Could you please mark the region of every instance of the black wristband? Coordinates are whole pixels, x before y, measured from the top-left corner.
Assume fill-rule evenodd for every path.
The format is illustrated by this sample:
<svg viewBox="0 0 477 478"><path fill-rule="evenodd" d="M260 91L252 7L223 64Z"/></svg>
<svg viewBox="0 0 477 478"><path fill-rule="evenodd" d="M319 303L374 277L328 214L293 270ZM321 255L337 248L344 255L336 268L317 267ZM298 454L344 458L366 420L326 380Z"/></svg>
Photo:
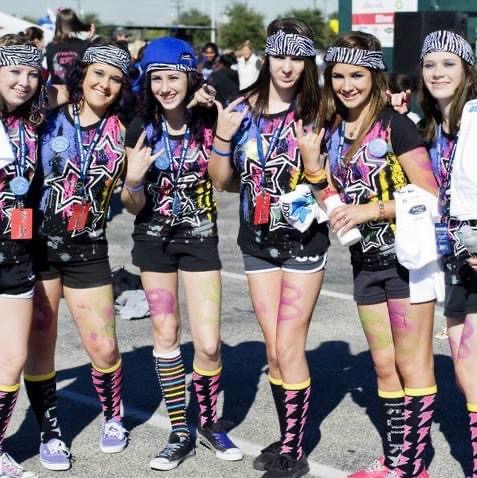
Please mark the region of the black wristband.
<svg viewBox="0 0 477 478"><path fill-rule="evenodd" d="M226 139L216 134L215 133L215 138L216 138L225 143L231 143L232 140L230 139Z"/></svg>

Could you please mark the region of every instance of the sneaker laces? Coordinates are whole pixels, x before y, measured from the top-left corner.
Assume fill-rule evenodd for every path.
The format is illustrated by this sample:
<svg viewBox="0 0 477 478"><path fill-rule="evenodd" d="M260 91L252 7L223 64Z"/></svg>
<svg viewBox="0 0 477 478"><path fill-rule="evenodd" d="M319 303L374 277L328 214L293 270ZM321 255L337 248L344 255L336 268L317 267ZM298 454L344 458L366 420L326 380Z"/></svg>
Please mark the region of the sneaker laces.
<svg viewBox="0 0 477 478"><path fill-rule="evenodd" d="M182 447L183 443L167 443L167 444L164 449L160 452L159 457L169 458L171 456L178 450Z"/></svg>
<svg viewBox="0 0 477 478"><path fill-rule="evenodd" d="M107 438L116 438L120 440L124 440L127 430L123 427L121 423L114 420L108 420L104 425L104 436Z"/></svg>
<svg viewBox="0 0 477 478"><path fill-rule="evenodd" d="M70 451L66 445L62 440L57 439L53 439L46 443L46 447L47 447L49 453L55 455L63 455L68 457L71 455Z"/></svg>
<svg viewBox="0 0 477 478"><path fill-rule="evenodd" d="M21 465L16 462L8 453L4 452L0 457L0 471L2 474L5 473L12 474L12 476L16 476L20 477L23 475L24 469Z"/></svg>
<svg viewBox="0 0 477 478"><path fill-rule="evenodd" d="M219 446L225 449L229 449L236 448L236 447L232 441L231 441L226 432L213 432L213 435L216 441L218 442Z"/></svg>
<svg viewBox="0 0 477 478"><path fill-rule="evenodd" d="M385 478L401 478L401 475L395 470L391 470L386 476Z"/></svg>

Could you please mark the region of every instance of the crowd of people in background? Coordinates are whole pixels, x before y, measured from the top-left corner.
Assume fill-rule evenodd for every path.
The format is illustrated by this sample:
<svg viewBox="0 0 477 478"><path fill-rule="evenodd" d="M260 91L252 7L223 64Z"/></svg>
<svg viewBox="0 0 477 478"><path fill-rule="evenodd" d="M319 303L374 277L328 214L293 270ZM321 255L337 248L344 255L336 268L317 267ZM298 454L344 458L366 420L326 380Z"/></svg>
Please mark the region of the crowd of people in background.
<svg viewBox="0 0 477 478"><path fill-rule="evenodd" d="M477 478L477 315L476 202L462 200L462 190L477 199L477 171L469 161L477 89L474 51L462 36L447 30L432 32L424 40L416 85L401 77L393 77L395 95L390 93L381 44L373 35L355 31L341 34L325 53L323 78L319 79L313 30L307 23L293 18L276 19L268 27L262 58L247 38L235 51L221 51L215 43L205 43L199 53L184 40L165 36L132 50L128 30L119 27L105 40L70 9L58 10L54 39L45 47L41 30L33 27L22 33L0 37L0 276L0 478L34 478L2 448L19 391L21 374L39 429L40 465L51 471L69 470L73 458L58 421L55 358L59 304L63 294L91 363L91 380L102 407L100 448L103 453L122 453L130 439L122 417L123 367L116 331L106 229L111 196L119 184L123 204L134 216L132 263L139 268L151 317L153 353L151 357L170 423L170 436L149 465L154 470L170 471L195 455L195 445L186 414L186 370L181 351L180 277L183 286L194 349L192 382L198 405L197 440L223 461L242 461L243 453L230 438L217 406L222 381L221 330L222 283L218 241L216 190L238 193L240 227L238 237L253 308L265 342L269 382L278 420L278 436L252 462L264 478L298 478L310 472L303 441L311 409L311 375L305 352L308 330L325 275L331 229L350 250L354 298L377 376L377 396L382 412L383 454L349 478L428 478L428 450L437 389L433 363L432 338L436 300L444 300L451 351L458 383L466 399L472 459L472 478ZM417 89L423 117L410 117L409 89Z"/></svg>

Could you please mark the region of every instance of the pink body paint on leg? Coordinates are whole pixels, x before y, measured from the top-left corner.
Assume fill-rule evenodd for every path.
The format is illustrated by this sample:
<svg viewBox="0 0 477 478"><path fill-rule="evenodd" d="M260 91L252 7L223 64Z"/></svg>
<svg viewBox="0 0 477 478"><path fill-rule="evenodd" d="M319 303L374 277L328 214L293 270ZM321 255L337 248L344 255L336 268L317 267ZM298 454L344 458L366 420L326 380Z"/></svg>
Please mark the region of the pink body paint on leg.
<svg viewBox="0 0 477 478"><path fill-rule="evenodd" d="M299 287L285 280L282 281L280 300L280 306L278 316L278 321L295 320L301 317L303 312L300 305L303 295Z"/></svg>
<svg viewBox="0 0 477 478"><path fill-rule="evenodd" d="M165 316L169 314L175 314L176 310L176 301L175 297L169 290L161 288L156 288L154 289L147 289L145 292L151 315L152 316Z"/></svg>
<svg viewBox="0 0 477 478"><path fill-rule="evenodd" d="M468 358L471 353L471 350L469 346L468 342L472 337L474 333L474 329L472 324L470 320L466 320L461 338L458 355L457 359L462 360Z"/></svg>
<svg viewBox="0 0 477 478"><path fill-rule="evenodd" d="M393 329L399 329L399 330L411 332L413 328L410 323L406 321L407 303L400 300L389 300L387 301L390 320Z"/></svg>

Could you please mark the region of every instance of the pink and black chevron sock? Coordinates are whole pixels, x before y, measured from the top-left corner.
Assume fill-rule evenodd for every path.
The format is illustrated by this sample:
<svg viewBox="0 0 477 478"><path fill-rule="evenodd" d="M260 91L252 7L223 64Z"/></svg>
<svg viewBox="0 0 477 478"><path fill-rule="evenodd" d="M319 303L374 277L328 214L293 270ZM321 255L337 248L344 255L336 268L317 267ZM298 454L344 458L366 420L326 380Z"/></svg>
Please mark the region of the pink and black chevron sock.
<svg viewBox="0 0 477 478"><path fill-rule="evenodd" d="M406 396L404 402L404 439L402 448L397 467L404 477L411 478L419 475L425 468L425 452L430 442L430 433L433 415L435 407L435 401L437 386L422 388L405 389Z"/></svg>
<svg viewBox="0 0 477 478"><path fill-rule="evenodd" d="M13 412L18 395L19 391L19 384L11 386L4 386L0 385L0 454L2 450L2 445L11 416Z"/></svg>
<svg viewBox="0 0 477 478"><path fill-rule="evenodd" d="M472 478L477 478L477 404L472 404L468 403L467 406L469 417L469 426L471 442L473 462L473 469Z"/></svg>
<svg viewBox="0 0 477 478"><path fill-rule="evenodd" d="M41 431L41 442L46 443L52 439L61 437L61 431L58 423L57 412L57 400L56 371L49 372L51 373L40 375L24 375L24 380L28 397Z"/></svg>
<svg viewBox="0 0 477 478"><path fill-rule="evenodd" d="M378 395L382 413L383 425L383 431L382 435L384 456L385 457L384 464L387 468L394 469L397 465L403 444L404 432L404 391L388 392L378 390Z"/></svg>
<svg viewBox="0 0 477 478"><path fill-rule="evenodd" d="M180 435L189 435L190 433L186 420L186 398L185 375L185 369L180 349L178 348L172 352L163 354L154 352L154 356L155 368L161 389L163 398L165 402L168 415L171 423L172 431Z"/></svg>
<svg viewBox="0 0 477 478"><path fill-rule="evenodd" d="M200 427L210 427L217 423L219 419L217 412L217 403L221 382L221 375L222 367L212 371L208 371L198 368L194 363L192 378L194 388L199 408Z"/></svg>
<svg viewBox="0 0 477 478"><path fill-rule="evenodd" d="M282 439L284 435L285 431L286 423L286 411L284 407L284 394L283 383L281 379L275 379L269 375L268 377L278 417L280 430L280 438Z"/></svg>
<svg viewBox="0 0 477 478"><path fill-rule="evenodd" d="M299 384L289 384L283 383L284 393L284 408L286 412L286 425L281 447L280 454L286 454L297 460L301 459L304 455L303 444L304 431L309 410L311 389L311 382L309 378L307 381Z"/></svg>
<svg viewBox="0 0 477 478"><path fill-rule="evenodd" d="M117 364L109 369L100 369L93 365L91 368L92 381L101 403L105 420L109 420L112 418L121 418L121 405L122 393L123 373L121 359Z"/></svg>

